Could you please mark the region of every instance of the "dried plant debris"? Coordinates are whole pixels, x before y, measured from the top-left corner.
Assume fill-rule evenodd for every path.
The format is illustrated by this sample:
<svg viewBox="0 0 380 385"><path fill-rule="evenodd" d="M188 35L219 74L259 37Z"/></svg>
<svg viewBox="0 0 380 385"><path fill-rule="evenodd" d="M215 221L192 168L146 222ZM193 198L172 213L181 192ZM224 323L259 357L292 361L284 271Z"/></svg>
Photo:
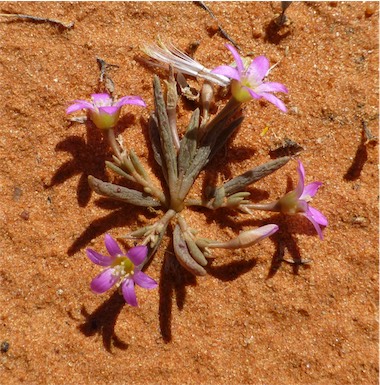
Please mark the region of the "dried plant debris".
<svg viewBox="0 0 380 385"><path fill-rule="evenodd" d="M222 27L219 22L217 18L210 8L202 1L195 1L195 3L207 11L213 19L217 22L218 26L218 28L223 37L224 37L229 41L239 50L241 50L241 49L238 45L228 34Z"/></svg>
<svg viewBox="0 0 380 385"><path fill-rule="evenodd" d="M112 64L107 63L106 61L98 57L96 57L97 63L98 63L100 72L99 79L100 84L104 86L105 89L109 94L113 95L115 91L115 86L113 81L109 74L109 70L112 68L118 68L119 66Z"/></svg>
<svg viewBox="0 0 380 385"><path fill-rule="evenodd" d="M41 17L23 14L22 14L1 13L0 17L13 18L23 19L39 23L50 23L66 29L70 29L74 27L74 22L64 22L56 19L48 18Z"/></svg>
<svg viewBox="0 0 380 385"><path fill-rule="evenodd" d="M304 150L304 148L297 143L291 139L287 138L285 138L282 144L279 146L269 151L269 154L272 159L281 157L286 156L293 156L298 154Z"/></svg>

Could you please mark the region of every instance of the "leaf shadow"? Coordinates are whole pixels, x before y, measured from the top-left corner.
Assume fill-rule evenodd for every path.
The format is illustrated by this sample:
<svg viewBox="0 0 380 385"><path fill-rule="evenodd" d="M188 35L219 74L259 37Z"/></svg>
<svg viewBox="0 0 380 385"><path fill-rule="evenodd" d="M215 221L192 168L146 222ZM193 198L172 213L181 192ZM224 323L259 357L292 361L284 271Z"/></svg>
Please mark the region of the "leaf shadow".
<svg viewBox="0 0 380 385"><path fill-rule="evenodd" d="M237 278L253 269L257 263L255 259L249 259L251 260L234 261L230 263L220 266L214 266L213 267L211 263L207 269L209 274L222 281L225 282L236 280Z"/></svg>
<svg viewBox="0 0 380 385"><path fill-rule="evenodd" d="M121 227L128 227L135 225L137 216L138 217L141 213L148 217L153 216L149 211L144 208L133 206L120 202L116 202L110 199L104 198L100 198L96 203L99 207L112 210L111 212L103 217L95 219L73 242L67 251L69 256L73 255L89 244L92 239L104 234L110 230Z"/></svg>
<svg viewBox="0 0 380 385"><path fill-rule="evenodd" d="M186 286L196 286L196 277L184 269L178 262L174 254L170 252L166 252L161 271L161 277L159 285L159 321L161 334L165 343L171 342L172 338L172 330L171 326L172 320L173 297L175 296L176 305L181 311L184 307L186 296Z"/></svg>

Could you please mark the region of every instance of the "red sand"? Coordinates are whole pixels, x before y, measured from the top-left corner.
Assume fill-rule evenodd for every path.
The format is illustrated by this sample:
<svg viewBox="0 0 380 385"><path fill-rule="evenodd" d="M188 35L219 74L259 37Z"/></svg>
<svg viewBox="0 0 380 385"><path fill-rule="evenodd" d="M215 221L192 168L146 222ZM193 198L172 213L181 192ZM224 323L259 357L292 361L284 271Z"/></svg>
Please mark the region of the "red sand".
<svg viewBox="0 0 380 385"><path fill-rule="evenodd" d="M286 12L291 24L268 40L269 26L281 3L208 3L224 29L240 45L243 54L268 55L272 64L282 59L271 75L271 79L286 84L290 92L284 99L291 113L283 114L268 103L250 102L245 108L246 120L228 147L227 162L219 155L207 170L225 180L269 159L268 151L278 146L287 136L305 148L300 156L306 168L308 181L319 180L325 182L312 203L330 219L323 243L318 239L310 223L299 217L286 218L288 233L281 233L286 260L298 255L314 262L295 271L291 265L283 262L274 275L269 272L278 247L271 239L243 251L219 252L206 277L196 279L183 272L163 246L146 272L160 282L159 291L137 291L141 307L134 309L125 305L116 292L97 296L89 290L89 282L100 270L86 259L85 248L90 246L104 253L104 232L119 236L144 223L152 223L155 215L129 206L97 204L99 197L89 191L85 177L89 174L106 179L103 164L111 155L94 130L87 132L85 125L69 122L64 110L72 99L86 98L96 90L98 78L97 56L120 67L111 71L118 95L142 95L149 108L123 108L129 127L122 135L148 166L154 167L145 139L144 123L153 107L151 71L136 60L141 43L153 42L158 35L184 49L199 41L195 58L211 68L232 60L210 15L193 3L138 2L134 3L16 3L1 2L1 12L35 15L76 22L69 31L47 23L0 17L1 57L1 190L0 343L0 384L301 384L378 384L378 146L361 145L362 120L377 136L378 118L378 3L346 2L294 2ZM207 236L226 239L260 223L257 217L229 212L188 211L189 222ZM296 162L290 162L284 169L254 185L250 191L268 202L284 194L289 177L296 183ZM185 125L191 113L187 107L179 110L180 124ZM258 135L268 126L267 136Z"/></svg>

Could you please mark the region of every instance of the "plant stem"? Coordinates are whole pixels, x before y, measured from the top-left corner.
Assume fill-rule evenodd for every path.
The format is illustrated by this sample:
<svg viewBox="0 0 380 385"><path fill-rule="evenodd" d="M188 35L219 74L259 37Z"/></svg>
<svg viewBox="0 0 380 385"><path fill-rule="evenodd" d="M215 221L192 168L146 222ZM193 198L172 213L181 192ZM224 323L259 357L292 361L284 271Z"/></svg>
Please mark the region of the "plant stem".
<svg viewBox="0 0 380 385"><path fill-rule="evenodd" d="M107 130L107 139L109 143L109 144L113 151L115 155L118 159L121 159L121 156L120 147L116 140L114 131L112 128Z"/></svg>

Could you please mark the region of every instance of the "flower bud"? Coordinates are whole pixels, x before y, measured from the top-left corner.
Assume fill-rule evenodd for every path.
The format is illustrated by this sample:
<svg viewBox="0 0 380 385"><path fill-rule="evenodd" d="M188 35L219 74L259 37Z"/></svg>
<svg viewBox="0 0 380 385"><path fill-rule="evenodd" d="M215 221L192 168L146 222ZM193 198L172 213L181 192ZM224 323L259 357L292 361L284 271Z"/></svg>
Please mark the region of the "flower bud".
<svg viewBox="0 0 380 385"><path fill-rule="evenodd" d="M211 242L207 244L207 248L220 248L231 249L246 248L251 246L261 241L261 240L274 234L279 228L276 224L269 224L255 229L242 232L235 238L227 242Z"/></svg>

